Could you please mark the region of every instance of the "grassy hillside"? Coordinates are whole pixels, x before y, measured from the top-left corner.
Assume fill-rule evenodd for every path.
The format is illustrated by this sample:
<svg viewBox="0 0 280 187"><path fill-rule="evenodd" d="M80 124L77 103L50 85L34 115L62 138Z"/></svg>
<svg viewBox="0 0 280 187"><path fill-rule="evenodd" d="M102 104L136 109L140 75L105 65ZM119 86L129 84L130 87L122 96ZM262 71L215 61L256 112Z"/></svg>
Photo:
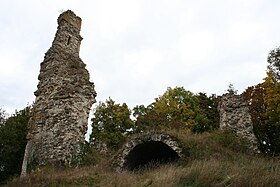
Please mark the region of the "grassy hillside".
<svg viewBox="0 0 280 187"><path fill-rule="evenodd" d="M8 182L7 186L77 186L98 186L102 187L111 186L127 187L132 186L151 186L155 187L178 186L234 186L280 186L280 158L268 158L260 155L256 156L248 154L248 153L243 143L238 141L231 133L225 132L220 132L206 133L197 135L186 132L169 132L180 140L185 154L188 156L187 159L181 159L175 162L159 166L152 165L140 171L132 172L128 172L116 173L110 166L109 159L113 153L106 155L93 154L90 160L95 162L90 165L89 160L87 166L76 168L64 168L55 169L51 167L45 167L23 179L15 178Z"/></svg>

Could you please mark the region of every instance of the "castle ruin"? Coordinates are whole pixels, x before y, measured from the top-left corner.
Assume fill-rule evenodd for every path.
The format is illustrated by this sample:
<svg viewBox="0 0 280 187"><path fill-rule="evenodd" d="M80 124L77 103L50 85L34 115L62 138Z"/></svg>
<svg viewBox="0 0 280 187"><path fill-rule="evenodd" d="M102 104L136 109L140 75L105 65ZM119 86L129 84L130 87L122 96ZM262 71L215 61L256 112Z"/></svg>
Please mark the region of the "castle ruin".
<svg viewBox="0 0 280 187"><path fill-rule="evenodd" d="M96 94L93 83L89 81L89 74L85 67L85 65L79 56L80 46L82 39L80 35L81 23L81 18L75 15L72 11L68 10L58 17L58 28L52 45L45 55L40 67L39 82L35 93L36 98L31 117L28 126L29 129L27 137L28 143L27 142L22 169L22 176L26 175L27 167L34 165L43 165L47 164L58 165L69 165L79 154L80 150L80 146L85 140L85 134L87 130L88 118L91 107L95 100Z"/></svg>
<svg viewBox="0 0 280 187"><path fill-rule="evenodd" d="M36 99L28 126L27 142L22 169L22 176L25 176L28 167L37 166L48 164L57 165L69 165L74 161L78 159L81 149L81 145L85 140L84 136L87 130L88 117L91 107L95 101L96 94L93 83L89 81L89 74L79 56L80 45L82 40L80 35L81 23L81 18L75 15L72 11L68 10L60 15L58 19L58 28L52 45L45 55L41 67L39 77L39 82L35 93ZM130 140L124 145L116 159L118 170L128 169L132 171L140 167L145 163L151 160L157 160L164 161L175 160L182 156L182 151L177 141L173 139L170 135L162 133L156 134L150 133L143 136L134 138ZM248 109L241 96L237 96L232 94L227 94L222 96L219 108L220 114L220 128L223 130L231 130L248 143L249 149L257 151L257 141L254 135L252 123Z"/></svg>

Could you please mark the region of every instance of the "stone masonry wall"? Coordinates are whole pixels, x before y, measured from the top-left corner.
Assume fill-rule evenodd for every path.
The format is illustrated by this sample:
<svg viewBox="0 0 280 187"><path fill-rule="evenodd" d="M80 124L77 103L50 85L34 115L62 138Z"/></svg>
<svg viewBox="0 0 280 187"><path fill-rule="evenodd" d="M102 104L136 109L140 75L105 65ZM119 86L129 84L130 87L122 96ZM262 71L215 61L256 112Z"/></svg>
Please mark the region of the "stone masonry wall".
<svg viewBox="0 0 280 187"><path fill-rule="evenodd" d="M80 35L81 23L81 18L77 17L72 11L68 10L60 15L58 19L58 27L57 32L51 47L46 53L40 69L38 89L35 93L36 98L31 118L29 122L29 131L27 136L28 142L26 148L22 172L24 176L26 172L26 167L30 164L34 164L43 165L48 163L53 164L70 164L79 153L80 149L80 144L84 142L84 137L87 130L88 117L92 105L95 101L96 94L93 83L89 81L89 74L85 67L86 66L79 57L79 51L82 38Z"/></svg>
<svg viewBox="0 0 280 187"><path fill-rule="evenodd" d="M257 140L253 132L253 126L251 118L247 104L243 101L243 99L241 95L228 94L224 94L221 98L220 105L219 103L220 123L220 129L223 130L229 130L234 132L239 138L247 143L248 147L251 151L252 152L256 153L257 151Z"/></svg>

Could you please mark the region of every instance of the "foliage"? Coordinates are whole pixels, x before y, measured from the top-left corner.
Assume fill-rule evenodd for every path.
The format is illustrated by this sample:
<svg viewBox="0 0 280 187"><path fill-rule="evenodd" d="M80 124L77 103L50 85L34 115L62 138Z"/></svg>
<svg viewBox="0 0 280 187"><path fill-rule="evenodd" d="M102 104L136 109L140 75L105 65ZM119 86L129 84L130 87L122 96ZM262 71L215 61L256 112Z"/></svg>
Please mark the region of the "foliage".
<svg viewBox="0 0 280 187"><path fill-rule="evenodd" d="M96 108L94 112L94 116L92 119L92 133L90 137L90 142L94 144L95 142L100 141L106 143L108 147L113 148L118 148L125 138L134 127L134 123L130 118L131 111L129 110L127 105L124 103L121 105L116 103L110 98L104 102L100 102Z"/></svg>
<svg viewBox="0 0 280 187"><path fill-rule="evenodd" d="M173 89L169 87L165 93L161 96L160 97L155 99L156 100L154 104L154 110L158 113L162 113L167 120L173 120L180 121L185 123L186 127L191 127L196 124L195 120L195 116L196 114L194 110L195 110L195 103L196 105L194 98L193 93L187 91L182 87L177 87Z"/></svg>
<svg viewBox="0 0 280 187"><path fill-rule="evenodd" d="M232 83L231 83L228 85L228 89L226 90L228 94L233 94L233 95L237 94L238 90L235 89Z"/></svg>
<svg viewBox="0 0 280 187"><path fill-rule="evenodd" d="M267 61L269 63L267 71L267 75L264 80L264 82L255 86L247 88L243 95L244 99L248 101L249 105L249 109L252 119L254 126L254 131L259 141L261 151L267 154L276 155L280 155L280 76L280 48L277 48L270 51Z"/></svg>
<svg viewBox="0 0 280 187"><path fill-rule="evenodd" d="M89 165L93 165L97 164L100 160L100 157L99 152L90 146L90 143L85 141L84 144L81 145L81 157L80 162L79 164L83 166Z"/></svg>
<svg viewBox="0 0 280 187"><path fill-rule="evenodd" d="M279 81L280 79L280 47L273 49L269 52L269 54L267 58L267 62L269 63L268 68L272 75L275 80Z"/></svg>
<svg viewBox="0 0 280 187"><path fill-rule="evenodd" d="M258 140L259 148L263 153L267 152L268 149L269 151L268 143L263 143L266 142L270 142L268 132L269 128L269 125L265 124L265 113L267 109L266 105L264 101L265 92L266 92L265 88L261 82L259 85L253 86L248 87L242 94L243 99L247 102L253 125L254 134L255 134Z"/></svg>
<svg viewBox="0 0 280 187"><path fill-rule="evenodd" d="M279 155L280 153L280 59L280 48L276 48L271 51L268 56L268 63L269 63L267 72L267 76L264 81L263 85L265 88L264 102L266 106L266 111L264 115L265 117L265 121L268 140L267 143L268 148L267 151L274 155Z"/></svg>
<svg viewBox="0 0 280 187"><path fill-rule="evenodd" d="M146 107L142 105L137 106L133 109L134 113L133 114L136 119L136 124L138 132L140 131L144 131L151 128L154 129L186 128L191 129L195 132L202 132L212 130L218 127L219 116L217 110L218 98L214 95L209 97L204 93L200 93L195 95L191 92L186 90L182 87L178 87L172 88L169 87L165 93L154 100L156 101Z"/></svg>
<svg viewBox="0 0 280 187"><path fill-rule="evenodd" d="M167 119L165 114L161 113L158 113L154 110L152 110L143 115L138 116L138 117L135 123L136 129L135 128L135 133L150 131L152 130L155 131L167 130L174 129L186 128L185 123L172 119Z"/></svg>
<svg viewBox="0 0 280 187"><path fill-rule="evenodd" d="M265 116L264 115L265 112L267 107L264 101L264 96L266 91L262 83L259 84L255 86L252 86L248 87L242 94L243 99L246 101L249 106L249 108L252 120L254 125L257 126L264 125Z"/></svg>
<svg viewBox="0 0 280 187"><path fill-rule="evenodd" d="M14 175L20 175L21 167L23 159L26 143L27 126L30 114L31 107L26 107L26 108L17 112L13 115L7 118L4 123L0 127L0 183L4 181L10 177Z"/></svg>
<svg viewBox="0 0 280 187"><path fill-rule="evenodd" d="M211 131L216 129L219 128L219 113L217 108L218 108L219 99L216 95L212 94L209 98L205 93L199 93L195 95L197 104L198 106L196 112L197 110L196 122L197 120L197 125L195 125L192 129L193 132L200 132Z"/></svg>
<svg viewBox="0 0 280 187"><path fill-rule="evenodd" d="M0 108L0 128L5 124L6 116L6 112Z"/></svg>
<svg viewBox="0 0 280 187"><path fill-rule="evenodd" d="M191 155L187 160L168 164L152 169L148 168L138 172L117 172L108 167L110 164L108 157L103 157L98 165L73 168L61 168L57 169L51 168L43 168L39 171L31 174L26 178L22 179L17 178L9 182L7 186L99 186L149 186L160 187L164 186L168 187L187 186L279 186L280 182L280 160L276 158L267 158L259 156L251 156L246 154L242 151L242 144L238 144L232 147L232 143L237 141L234 136L227 133L218 132L197 134L189 133L183 133L178 135L184 145L189 146Z"/></svg>

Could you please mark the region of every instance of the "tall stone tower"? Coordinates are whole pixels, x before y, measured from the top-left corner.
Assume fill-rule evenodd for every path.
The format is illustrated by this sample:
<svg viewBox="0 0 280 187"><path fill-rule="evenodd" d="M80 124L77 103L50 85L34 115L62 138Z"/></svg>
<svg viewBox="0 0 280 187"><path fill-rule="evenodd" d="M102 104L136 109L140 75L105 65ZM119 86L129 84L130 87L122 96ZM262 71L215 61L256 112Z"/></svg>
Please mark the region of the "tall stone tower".
<svg viewBox="0 0 280 187"><path fill-rule="evenodd" d="M30 165L59 164L61 165L70 164L80 151L80 146L84 141L84 137L87 130L88 117L92 105L95 101L96 94L93 83L89 81L89 74L85 67L86 66L79 57L79 51L82 38L80 35L81 23L81 18L75 15L72 11L68 10L58 17L58 28L52 45L45 55L41 65L39 77L39 83L35 92L36 99L33 109L31 118L29 122L29 131L27 137L28 142L26 147L22 170L22 175L26 175L26 168Z"/></svg>

